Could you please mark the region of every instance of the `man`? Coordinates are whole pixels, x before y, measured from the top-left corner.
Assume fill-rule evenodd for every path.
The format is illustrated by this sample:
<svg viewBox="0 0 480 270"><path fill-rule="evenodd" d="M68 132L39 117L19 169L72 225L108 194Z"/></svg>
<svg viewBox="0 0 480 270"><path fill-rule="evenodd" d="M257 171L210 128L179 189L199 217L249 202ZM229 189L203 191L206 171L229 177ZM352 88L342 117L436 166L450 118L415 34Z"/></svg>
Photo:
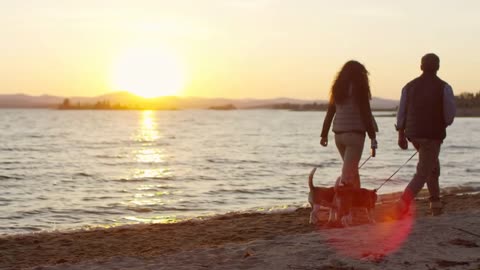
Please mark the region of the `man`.
<svg viewBox="0 0 480 270"><path fill-rule="evenodd" d="M440 79L437 75L440 64L440 60L438 56L430 52L421 58L421 65L422 75L408 83L402 90L401 98L397 116L398 146L404 150L408 148L408 139L413 145L419 153L419 158L417 166L416 173L405 189L400 200L397 205L397 218L406 213L411 203L417 194L423 187L426 182L430 197L430 207L432 215L439 215L442 211L442 204L440 200L440 194L439 181L440 169L439 156L441 144L446 137L446 128L453 123L454 118L456 111L454 94L450 85Z"/></svg>

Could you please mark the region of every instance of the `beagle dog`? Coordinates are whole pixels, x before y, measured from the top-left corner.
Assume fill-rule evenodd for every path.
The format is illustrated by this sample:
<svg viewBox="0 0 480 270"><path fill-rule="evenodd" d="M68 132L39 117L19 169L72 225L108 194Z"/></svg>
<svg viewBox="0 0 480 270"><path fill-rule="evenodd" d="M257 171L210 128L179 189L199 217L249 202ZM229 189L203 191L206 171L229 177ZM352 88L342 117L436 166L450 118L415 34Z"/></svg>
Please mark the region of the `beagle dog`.
<svg viewBox="0 0 480 270"><path fill-rule="evenodd" d="M308 200L312 208L310 215L310 224L318 224L320 219L319 220L320 208L321 206L329 208L329 216L327 224L340 224L347 228L352 222L352 215L351 210L353 207L365 209L370 223L375 223L373 214L377 198L376 191L363 188L355 188L341 183L341 177L337 178L336 182L334 187L315 187L313 183L313 178L317 168L313 168L308 179L309 191Z"/></svg>

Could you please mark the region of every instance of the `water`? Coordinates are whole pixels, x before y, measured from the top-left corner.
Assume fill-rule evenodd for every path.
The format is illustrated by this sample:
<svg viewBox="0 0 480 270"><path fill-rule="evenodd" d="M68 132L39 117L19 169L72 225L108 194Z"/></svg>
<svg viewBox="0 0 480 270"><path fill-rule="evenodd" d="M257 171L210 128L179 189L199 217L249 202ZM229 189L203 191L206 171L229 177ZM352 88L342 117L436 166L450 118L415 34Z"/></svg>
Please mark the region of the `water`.
<svg viewBox="0 0 480 270"><path fill-rule="evenodd" d="M83 111L31 110L0 110L0 233L6 234L59 229L81 228L87 226L106 226L131 223L170 222L182 219L228 212L279 208L303 205L307 200L307 175L313 166L319 166L315 179L316 185L332 185L340 171L341 163L331 135L329 147L319 147L319 136L324 116L324 112L298 112L265 110L237 111L217 111L195 110L173 111ZM479 187L480 166L477 161L480 145L480 118L457 118L453 126L448 129L448 137L441 149L442 187ZM378 136L379 147L377 157L368 161L361 171L362 186L375 189L412 154L414 150L400 151L396 145L393 117L377 117L380 130ZM416 157L378 192L383 193L402 190L415 171ZM370 150L366 146L363 159L368 156Z"/></svg>

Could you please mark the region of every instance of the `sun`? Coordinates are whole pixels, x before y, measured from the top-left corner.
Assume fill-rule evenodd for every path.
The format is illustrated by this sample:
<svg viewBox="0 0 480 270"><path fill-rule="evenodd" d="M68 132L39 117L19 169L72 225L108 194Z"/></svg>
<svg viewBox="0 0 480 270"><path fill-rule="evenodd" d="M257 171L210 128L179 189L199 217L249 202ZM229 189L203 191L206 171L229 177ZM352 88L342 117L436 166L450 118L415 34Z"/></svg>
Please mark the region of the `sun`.
<svg viewBox="0 0 480 270"><path fill-rule="evenodd" d="M183 88L185 83L185 76L181 63L174 53L164 48L137 48L130 49L122 53L114 63L112 69L112 85L115 90L127 91L140 96L148 98L163 96L167 96L178 95Z"/></svg>

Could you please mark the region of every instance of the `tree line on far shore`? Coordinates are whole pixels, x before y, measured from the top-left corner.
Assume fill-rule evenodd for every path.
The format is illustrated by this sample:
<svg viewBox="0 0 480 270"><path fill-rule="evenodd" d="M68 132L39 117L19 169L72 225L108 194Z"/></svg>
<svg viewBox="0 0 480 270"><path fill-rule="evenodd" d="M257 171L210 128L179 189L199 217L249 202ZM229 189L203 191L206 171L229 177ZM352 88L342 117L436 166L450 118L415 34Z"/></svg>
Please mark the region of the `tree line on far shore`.
<svg viewBox="0 0 480 270"><path fill-rule="evenodd" d="M289 103L275 104L270 107L273 109L280 109L298 111L326 111L328 108L328 103L317 103L315 102L311 104L295 104ZM458 108L480 108L480 90L476 93L465 92L455 96L455 101ZM393 111L398 109L396 108L389 109L384 109L384 111Z"/></svg>
<svg viewBox="0 0 480 270"><path fill-rule="evenodd" d="M271 109L283 110L302 111L325 111L329 108L327 103L317 103L315 102L311 104L296 104L288 103L272 104Z"/></svg>
<svg viewBox="0 0 480 270"><path fill-rule="evenodd" d="M67 98L65 99L64 99L63 103L58 106L59 109L66 110L70 110L68 109L75 110L121 110L138 109L142 109L140 108L134 108L126 106L119 104L111 104L108 100L100 101L97 102L93 104L89 103L83 103L77 102L76 104L72 104L68 98Z"/></svg>
<svg viewBox="0 0 480 270"><path fill-rule="evenodd" d="M462 93L459 95L455 96L456 103L457 107L462 108L480 108L480 91L476 92L478 93L472 93L466 92Z"/></svg>
<svg viewBox="0 0 480 270"><path fill-rule="evenodd" d="M97 102L93 104L87 103L82 104L80 103L72 104L67 97L58 107L59 109L66 110L107 110L140 110L147 109L139 105L135 106L127 106L120 104L112 104L107 100ZM306 104L286 103L282 103L259 106L255 108L258 108L281 110L304 111L326 111L328 108L328 103L320 103L315 102ZM454 97L458 108L480 108L480 91L475 93L465 92ZM223 106L210 107L209 109L237 109L231 104ZM392 108L385 111L391 111L396 110L396 108Z"/></svg>

